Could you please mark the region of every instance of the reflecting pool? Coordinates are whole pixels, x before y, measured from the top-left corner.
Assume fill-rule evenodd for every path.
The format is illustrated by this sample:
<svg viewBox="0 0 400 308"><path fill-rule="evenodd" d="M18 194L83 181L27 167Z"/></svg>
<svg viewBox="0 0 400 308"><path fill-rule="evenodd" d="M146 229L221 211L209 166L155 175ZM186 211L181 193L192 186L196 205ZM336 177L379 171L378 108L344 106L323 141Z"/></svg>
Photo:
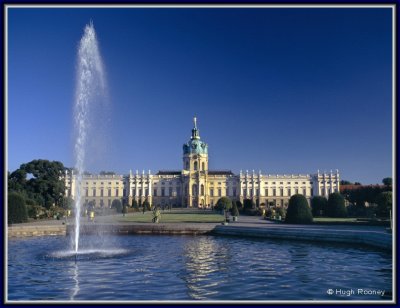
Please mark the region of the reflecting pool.
<svg viewBox="0 0 400 308"><path fill-rule="evenodd" d="M69 237L61 236L14 239L8 240L8 300L59 300L64 301L99 300L126 301L159 300L165 301L194 300L382 300L378 290L392 291L392 261L391 254L381 251L347 245L315 244L290 241L208 236L126 235L128 236L110 236L102 238L86 236L82 239L83 247L75 263L75 256L67 248L70 242Z"/></svg>

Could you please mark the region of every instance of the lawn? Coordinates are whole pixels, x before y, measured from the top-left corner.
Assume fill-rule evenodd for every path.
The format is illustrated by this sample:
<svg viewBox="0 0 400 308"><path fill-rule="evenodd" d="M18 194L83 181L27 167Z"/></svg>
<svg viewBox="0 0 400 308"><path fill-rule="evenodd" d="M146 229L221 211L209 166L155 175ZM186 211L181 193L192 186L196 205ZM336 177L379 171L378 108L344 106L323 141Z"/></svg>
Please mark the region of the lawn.
<svg viewBox="0 0 400 308"><path fill-rule="evenodd" d="M173 213L165 212L161 213L161 217L160 222L163 223L219 223L224 220L224 216L220 214L214 213ZM148 223L152 223L153 213L150 211L143 213L139 212L129 213L124 216L120 216L113 218L119 222L129 222Z"/></svg>
<svg viewBox="0 0 400 308"><path fill-rule="evenodd" d="M348 222L357 222L357 218L339 218L321 217L314 217L314 222Z"/></svg>

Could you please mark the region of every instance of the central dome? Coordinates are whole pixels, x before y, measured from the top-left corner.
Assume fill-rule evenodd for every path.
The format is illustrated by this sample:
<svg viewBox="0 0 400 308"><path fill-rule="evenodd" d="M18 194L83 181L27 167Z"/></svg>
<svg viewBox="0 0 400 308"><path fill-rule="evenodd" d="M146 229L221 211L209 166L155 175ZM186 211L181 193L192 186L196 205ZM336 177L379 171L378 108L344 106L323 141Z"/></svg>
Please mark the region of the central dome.
<svg viewBox="0 0 400 308"><path fill-rule="evenodd" d="M186 154L207 154L208 152L208 145L204 142L200 140L199 131L197 128L197 120L195 116L194 118L194 128L192 129L192 133L191 138L187 143L183 145L183 153Z"/></svg>

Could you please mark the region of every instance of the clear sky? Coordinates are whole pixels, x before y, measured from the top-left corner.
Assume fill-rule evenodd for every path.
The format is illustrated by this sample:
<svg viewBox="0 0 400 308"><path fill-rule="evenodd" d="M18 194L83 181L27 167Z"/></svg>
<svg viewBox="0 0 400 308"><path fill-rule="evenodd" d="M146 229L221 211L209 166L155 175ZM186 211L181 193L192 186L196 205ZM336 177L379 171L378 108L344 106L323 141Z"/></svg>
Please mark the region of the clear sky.
<svg viewBox="0 0 400 308"><path fill-rule="evenodd" d="M86 24L93 20L106 73L108 97L107 121L95 124L102 127L102 147L88 151L88 171L112 170L126 175L131 170L151 169L154 174L157 170L182 169L182 146L189 138L193 125L192 118L196 114L201 138L209 144L209 169L254 170L269 174L314 173L339 169L342 179L364 183L380 183L383 177L392 176L392 14L389 8L244 8L190 8L146 8L57 8L9 9L8 40L8 170L13 171L21 164L36 159L58 160L68 167L74 166L73 108L78 44Z"/></svg>

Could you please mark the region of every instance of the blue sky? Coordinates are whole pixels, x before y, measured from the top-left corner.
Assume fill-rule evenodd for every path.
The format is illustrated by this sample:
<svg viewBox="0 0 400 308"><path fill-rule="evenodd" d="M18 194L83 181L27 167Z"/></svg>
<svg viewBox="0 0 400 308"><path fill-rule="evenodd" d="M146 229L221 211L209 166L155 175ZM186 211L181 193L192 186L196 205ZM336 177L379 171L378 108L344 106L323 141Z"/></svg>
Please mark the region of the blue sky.
<svg viewBox="0 0 400 308"><path fill-rule="evenodd" d="M22 164L38 158L61 161L66 166L74 166L73 108L78 44L86 24L93 20L106 72L108 95L107 121L97 124L103 133L101 147L88 150L88 171L112 170L125 174L132 170L182 169L182 146L190 137L193 115L197 116L200 135L209 145L210 169L260 170L264 173L314 173L318 170L339 169L342 179L364 183L380 183L383 178L392 175L392 23L391 10L387 8L255 8L251 9L167 8L96 8L21 8L8 10L8 170L15 170Z"/></svg>

